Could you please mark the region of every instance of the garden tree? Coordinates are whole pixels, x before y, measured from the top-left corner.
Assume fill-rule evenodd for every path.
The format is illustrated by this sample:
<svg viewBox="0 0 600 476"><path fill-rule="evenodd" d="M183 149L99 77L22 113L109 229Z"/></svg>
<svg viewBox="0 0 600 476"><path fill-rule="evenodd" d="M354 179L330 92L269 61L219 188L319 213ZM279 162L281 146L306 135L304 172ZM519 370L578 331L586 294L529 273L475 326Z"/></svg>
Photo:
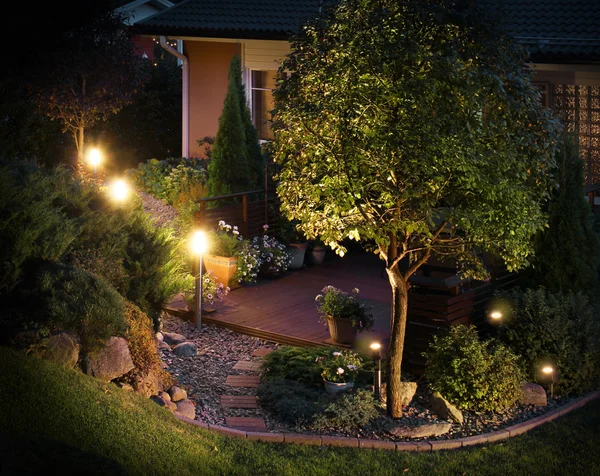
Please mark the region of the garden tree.
<svg viewBox="0 0 600 476"><path fill-rule="evenodd" d="M579 155L577 138L570 134L565 136L556 156L557 162L556 176L558 184L553 191L548 205L549 221L548 228L538 234L535 245L534 267L531 274L535 282L554 292L583 292L591 296L598 295L598 267L600 259L600 241L593 227L592 214L590 206L585 198L583 170L584 164Z"/></svg>
<svg viewBox="0 0 600 476"><path fill-rule="evenodd" d="M216 196L247 191L251 190L252 181L251 181L246 144L246 133L242 116L242 109L238 77L241 73L239 61L235 55L230 65L228 76L228 87L212 151L212 155L208 167L209 179L207 185L207 196Z"/></svg>
<svg viewBox="0 0 600 476"><path fill-rule="evenodd" d="M392 333L388 354L388 414L397 419L403 413L399 395L410 277L432 256L459 260L464 277L480 278L487 275L480 253L489 252L503 258L509 271L526 265L533 250L532 235L546 224L542 207L553 179L548 172L553 166L557 124L539 103L539 94L523 66L525 55L493 21L486 21L484 12L452 1L347 0L325 10L298 33L280 70L290 72L276 89L275 138L271 149L280 166L278 193L286 217L299 220L301 228L308 238L319 237L340 255L344 253L343 239L368 240L385 263L392 293Z"/></svg>
<svg viewBox="0 0 600 476"><path fill-rule="evenodd" d="M96 16L82 26L78 26L64 32L55 49L49 52L48 71L37 81L32 81L30 85L33 98L40 112L61 123L65 132L72 134L77 149L79 169L84 158L85 132L97 122L106 120L110 116L117 113L126 105L131 103L134 95L143 82L140 56L136 54L128 33L123 23L123 15L110 11Z"/></svg>

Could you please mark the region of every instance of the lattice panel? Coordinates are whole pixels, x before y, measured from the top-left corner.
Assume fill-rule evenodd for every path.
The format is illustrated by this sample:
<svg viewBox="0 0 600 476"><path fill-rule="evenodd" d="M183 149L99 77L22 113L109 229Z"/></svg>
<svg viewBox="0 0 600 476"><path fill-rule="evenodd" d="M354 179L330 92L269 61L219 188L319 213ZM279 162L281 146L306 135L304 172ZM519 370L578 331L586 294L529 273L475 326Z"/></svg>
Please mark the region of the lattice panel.
<svg viewBox="0 0 600 476"><path fill-rule="evenodd" d="M553 85L551 92L551 107L559 115L569 132L577 132L579 137L580 154L586 165L584 172L586 184L600 183L600 87L596 86L570 85Z"/></svg>

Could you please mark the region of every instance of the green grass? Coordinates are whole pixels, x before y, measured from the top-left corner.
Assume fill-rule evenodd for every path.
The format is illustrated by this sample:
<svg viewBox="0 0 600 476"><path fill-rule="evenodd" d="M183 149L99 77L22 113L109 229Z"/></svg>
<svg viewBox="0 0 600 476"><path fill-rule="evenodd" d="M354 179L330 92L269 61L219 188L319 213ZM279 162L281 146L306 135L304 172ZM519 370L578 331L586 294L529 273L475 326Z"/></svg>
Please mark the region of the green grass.
<svg viewBox="0 0 600 476"><path fill-rule="evenodd" d="M515 439L476 448L422 454L398 453L377 450L318 447L250 442L221 436L185 424L177 420L166 410L146 399L73 371L67 371L48 362L0 347L0 474L58 474L221 475L390 475L405 474L494 475L518 474L529 475L600 475L600 402L596 401L569 415Z"/></svg>

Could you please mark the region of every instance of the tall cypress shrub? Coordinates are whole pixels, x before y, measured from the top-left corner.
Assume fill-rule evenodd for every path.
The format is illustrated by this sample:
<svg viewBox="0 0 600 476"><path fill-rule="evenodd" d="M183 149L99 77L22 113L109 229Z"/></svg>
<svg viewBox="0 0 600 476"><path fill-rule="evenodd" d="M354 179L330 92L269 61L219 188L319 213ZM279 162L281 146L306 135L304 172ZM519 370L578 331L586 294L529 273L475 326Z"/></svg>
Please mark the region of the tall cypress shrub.
<svg viewBox="0 0 600 476"><path fill-rule="evenodd" d="M557 152L557 176L558 186L554 191L548 206L549 217L548 228L536 238L536 256L533 277L537 284L543 285L551 291L558 292L580 291L591 296L598 290L598 267L600 259L600 241L593 228L592 212L585 198L584 191L583 162L580 157L576 138L571 135L565 135L563 142Z"/></svg>
<svg viewBox="0 0 600 476"><path fill-rule="evenodd" d="M239 91L235 77L235 65L232 59L228 77L228 87L212 152L212 157L208 166L208 175L207 192L208 196L216 196L247 191L251 189L251 182L246 151L246 136L241 111Z"/></svg>

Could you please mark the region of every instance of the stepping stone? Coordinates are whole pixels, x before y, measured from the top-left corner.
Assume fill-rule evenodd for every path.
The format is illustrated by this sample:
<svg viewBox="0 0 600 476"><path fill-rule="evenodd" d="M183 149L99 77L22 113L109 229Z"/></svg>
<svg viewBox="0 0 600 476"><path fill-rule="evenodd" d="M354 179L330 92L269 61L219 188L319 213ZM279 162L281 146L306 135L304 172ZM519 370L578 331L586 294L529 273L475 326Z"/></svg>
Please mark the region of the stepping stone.
<svg viewBox="0 0 600 476"><path fill-rule="evenodd" d="M228 427L244 431L258 432L262 432L266 431L266 427L265 422L263 418L251 417L226 417L226 424Z"/></svg>
<svg viewBox="0 0 600 476"><path fill-rule="evenodd" d="M237 370L250 371L260 371L261 366L261 362L257 361L239 361L234 365L233 369Z"/></svg>
<svg viewBox="0 0 600 476"><path fill-rule="evenodd" d="M258 348L253 352L252 356L255 357L262 357L270 353L273 349L268 348L264 347L260 347L262 348Z"/></svg>
<svg viewBox="0 0 600 476"><path fill-rule="evenodd" d="M259 387L260 383L260 376L240 375L228 375L225 384L229 386L238 387L247 387L254 388Z"/></svg>
<svg viewBox="0 0 600 476"><path fill-rule="evenodd" d="M258 408L256 396L247 396L225 395L220 396L221 405L222 407L231 408L247 408L251 409Z"/></svg>

